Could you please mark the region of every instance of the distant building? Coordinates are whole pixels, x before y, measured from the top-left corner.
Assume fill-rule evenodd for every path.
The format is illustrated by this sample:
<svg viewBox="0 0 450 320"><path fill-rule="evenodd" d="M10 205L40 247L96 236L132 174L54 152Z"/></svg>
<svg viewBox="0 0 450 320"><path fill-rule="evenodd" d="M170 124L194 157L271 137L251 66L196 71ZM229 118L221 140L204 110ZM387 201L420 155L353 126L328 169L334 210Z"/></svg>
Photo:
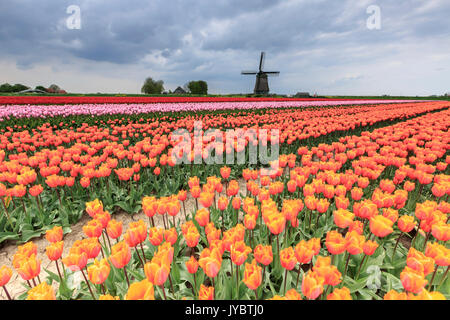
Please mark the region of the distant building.
<svg viewBox="0 0 450 320"><path fill-rule="evenodd" d="M180 87L178 87L174 90L173 94L185 94L187 93L184 89L179 86Z"/></svg>
<svg viewBox="0 0 450 320"><path fill-rule="evenodd" d="M310 94L307 92L297 92L294 97L299 98L306 98L310 97Z"/></svg>

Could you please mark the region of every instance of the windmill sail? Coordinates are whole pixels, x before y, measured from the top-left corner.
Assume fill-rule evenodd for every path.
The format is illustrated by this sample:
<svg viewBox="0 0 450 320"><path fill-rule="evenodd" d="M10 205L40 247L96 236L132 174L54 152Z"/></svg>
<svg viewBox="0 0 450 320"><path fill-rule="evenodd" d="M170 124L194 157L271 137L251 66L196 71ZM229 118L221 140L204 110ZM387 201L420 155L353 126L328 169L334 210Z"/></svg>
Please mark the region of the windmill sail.
<svg viewBox="0 0 450 320"><path fill-rule="evenodd" d="M278 71L268 71L270 72L263 71L264 67L265 57L265 52L261 52L261 54L259 64L259 71L242 71L241 74L244 75L256 75L256 80L254 90L254 94L261 94L265 95L269 93L268 78L268 76L278 76L280 72Z"/></svg>

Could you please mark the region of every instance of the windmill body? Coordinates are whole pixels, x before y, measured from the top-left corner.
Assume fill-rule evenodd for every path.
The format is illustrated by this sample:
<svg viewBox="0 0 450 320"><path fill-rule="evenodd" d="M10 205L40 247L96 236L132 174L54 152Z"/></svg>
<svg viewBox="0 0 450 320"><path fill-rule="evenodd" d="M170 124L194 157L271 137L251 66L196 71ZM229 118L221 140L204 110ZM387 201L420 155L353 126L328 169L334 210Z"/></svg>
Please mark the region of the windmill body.
<svg viewBox="0 0 450 320"><path fill-rule="evenodd" d="M259 67L259 71L242 71L241 74L246 75L256 75L256 80L254 90L254 94L263 95L269 94L268 76L278 76L280 72L278 71L263 71L264 62L265 58L265 53L261 52L260 62Z"/></svg>

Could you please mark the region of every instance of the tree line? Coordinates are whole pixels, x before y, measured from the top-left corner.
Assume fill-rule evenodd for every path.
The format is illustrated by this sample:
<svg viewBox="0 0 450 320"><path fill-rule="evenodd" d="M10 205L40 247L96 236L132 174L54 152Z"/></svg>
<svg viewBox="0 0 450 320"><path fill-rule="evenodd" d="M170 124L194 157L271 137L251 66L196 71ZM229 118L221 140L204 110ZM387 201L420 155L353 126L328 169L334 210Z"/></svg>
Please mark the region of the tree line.
<svg viewBox="0 0 450 320"><path fill-rule="evenodd" d="M5 84L0 85L0 93L15 93L26 90L31 88L25 85L21 84L16 84L12 85L8 83L3 83ZM39 90L50 93L67 93L66 91L61 89L58 85L54 84L52 84L47 88L43 86L40 85L35 87L35 90Z"/></svg>
<svg viewBox="0 0 450 320"><path fill-rule="evenodd" d="M164 80L155 80L150 77L146 78L140 92L147 94L159 94L163 93L164 89ZM187 93L198 95L207 95L208 87L207 82L202 80L196 81L191 81L185 84L183 88Z"/></svg>

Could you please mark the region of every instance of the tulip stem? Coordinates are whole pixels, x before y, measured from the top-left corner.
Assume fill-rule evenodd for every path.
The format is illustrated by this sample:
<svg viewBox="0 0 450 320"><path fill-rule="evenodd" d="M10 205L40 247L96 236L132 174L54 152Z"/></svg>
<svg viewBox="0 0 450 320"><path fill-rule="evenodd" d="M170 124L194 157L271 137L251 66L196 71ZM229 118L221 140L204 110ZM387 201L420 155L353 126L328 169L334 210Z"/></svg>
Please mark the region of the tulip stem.
<svg viewBox="0 0 450 320"><path fill-rule="evenodd" d="M419 232L419 226L418 228L411 242L411 243L410 247L414 248L415 241Z"/></svg>
<svg viewBox="0 0 450 320"><path fill-rule="evenodd" d="M309 210L309 221L308 230L310 231L311 230L311 226L312 214L312 210Z"/></svg>
<svg viewBox="0 0 450 320"><path fill-rule="evenodd" d="M62 278L59 267L57 260L55 260L55 262L59 276L61 281L62 281Z"/></svg>
<svg viewBox="0 0 450 320"><path fill-rule="evenodd" d="M128 286L129 288L130 284L128 276L125 265L123 268L126 279Z"/></svg>
<svg viewBox="0 0 450 320"><path fill-rule="evenodd" d="M89 282L84 272L83 273L83 269L81 269L82 274L84 278L90 292L94 300L96 300L96 298L89 284Z"/></svg>
<svg viewBox="0 0 450 320"><path fill-rule="evenodd" d="M108 232L104 232L106 235L106 237L108 241L110 251L110 253L112 249L110 239L108 234L106 233Z"/></svg>
<svg viewBox="0 0 450 320"><path fill-rule="evenodd" d="M168 230L167 229L165 218L165 215L162 216L164 227L164 229Z"/></svg>
<svg viewBox="0 0 450 320"><path fill-rule="evenodd" d="M343 285L346 275L348 266L350 258L350 253L347 252L347 258L344 272L342 283Z"/></svg>
<svg viewBox="0 0 450 320"><path fill-rule="evenodd" d="M166 294L165 291L164 285L161 285L162 291L163 291L164 299L167 300Z"/></svg>
<svg viewBox="0 0 450 320"><path fill-rule="evenodd" d="M35 279L33 277L32 281L34 286L36 286L37 285Z"/></svg>
<svg viewBox="0 0 450 320"><path fill-rule="evenodd" d="M279 240L279 236L277 233L277 248L278 258L280 255Z"/></svg>
<svg viewBox="0 0 450 320"><path fill-rule="evenodd" d="M236 271L237 287L237 300L239 300L239 265L236 265Z"/></svg>
<svg viewBox="0 0 450 320"><path fill-rule="evenodd" d="M29 280L26 280L29 287L32 288L33 287Z"/></svg>
<svg viewBox="0 0 450 320"><path fill-rule="evenodd" d="M299 278L301 270L301 268L302 264L300 263L298 270L297 278L296 285L296 289L298 286Z"/></svg>
<svg viewBox="0 0 450 320"><path fill-rule="evenodd" d="M258 299L257 289L254 290L255 294L255 300L259 300Z"/></svg>
<svg viewBox="0 0 450 320"><path fill-rule="evenodd" d="M443 284L446 279L446 277L449 271L450 267L450 265L448 266L447 267L447 268L437 288L438 291L440 287Z"/></svg>
<svg viewBox="0 0 450 320"><path fill-rule="evenodd" d="M3 198L1 199L5 210L5 213L8 219L8 221L13 231L14 229L14 228L12 224L10 216L5 203Z"/></svg>
<svg viewBox="0 0 450 320"><path fill-rule="evenodd" d="M435 276L438 269L438 267L436 267L434 271L431 279L428 286L428 291L431 291L433 281L434 281Z"/></svg>
<svg viewBox="0 0 450 320"><path fill-rule="evenodd" d="M266 266L265 264L263 268L262 283L264 283L265 277L265 270Z"/></svg>
<svg viewBox="0 0 450 320"><path fill-rule="evenodd" d="M8 299L8 300L12 300L12 299L9 293L6 288L6 286L3 286L3 288Z"/></svg>
<svg viewBox="0 0 450 320"><path fill-rule="evenodd" d="M283 289L284 294L286 294L286 290L287 276L288 269L285 270L284 283L284 291Z"/></svg>
<svg viewBox="0 0 450 320"><path fill-rule="evenodd" d="M399 237L397 239L396 243L394 247L392 256L391 260L394 260L396 249L400 240L400 237L401 239L403 233L400 233Z"/></svg>
<svg viewBox="0 0 450 320"><path fill-rule="evenodd" d="M355 280L357 280L358 279L360 274L361 268L367 256L368 255L364 255L363 259L362 259L358 269L358 271L356 275Z"/></svg>
<svg viewBox="0 0 450 320"><path fill-rule="evenodd" d="M196 275L196 273L193 274L194 278L194 286L195 290L194 295L195 297L196 293L195 292L197 292Z"/></svg>
<svg viewBox="0 0 450 320"><path fill-rule="evenodd" d="M141 249L144 262L145 263L146 263L146 259L144 249L141 241L140 245Z"/></svg>
<svg viewBox="0 0 450 320"><path fill-rule="evenodd" d="M142 265L142 267L144 267L144 263L141 257L140 256L139 252L137 248L137 247L136 245L135 250L137 255Z"/></svg>

